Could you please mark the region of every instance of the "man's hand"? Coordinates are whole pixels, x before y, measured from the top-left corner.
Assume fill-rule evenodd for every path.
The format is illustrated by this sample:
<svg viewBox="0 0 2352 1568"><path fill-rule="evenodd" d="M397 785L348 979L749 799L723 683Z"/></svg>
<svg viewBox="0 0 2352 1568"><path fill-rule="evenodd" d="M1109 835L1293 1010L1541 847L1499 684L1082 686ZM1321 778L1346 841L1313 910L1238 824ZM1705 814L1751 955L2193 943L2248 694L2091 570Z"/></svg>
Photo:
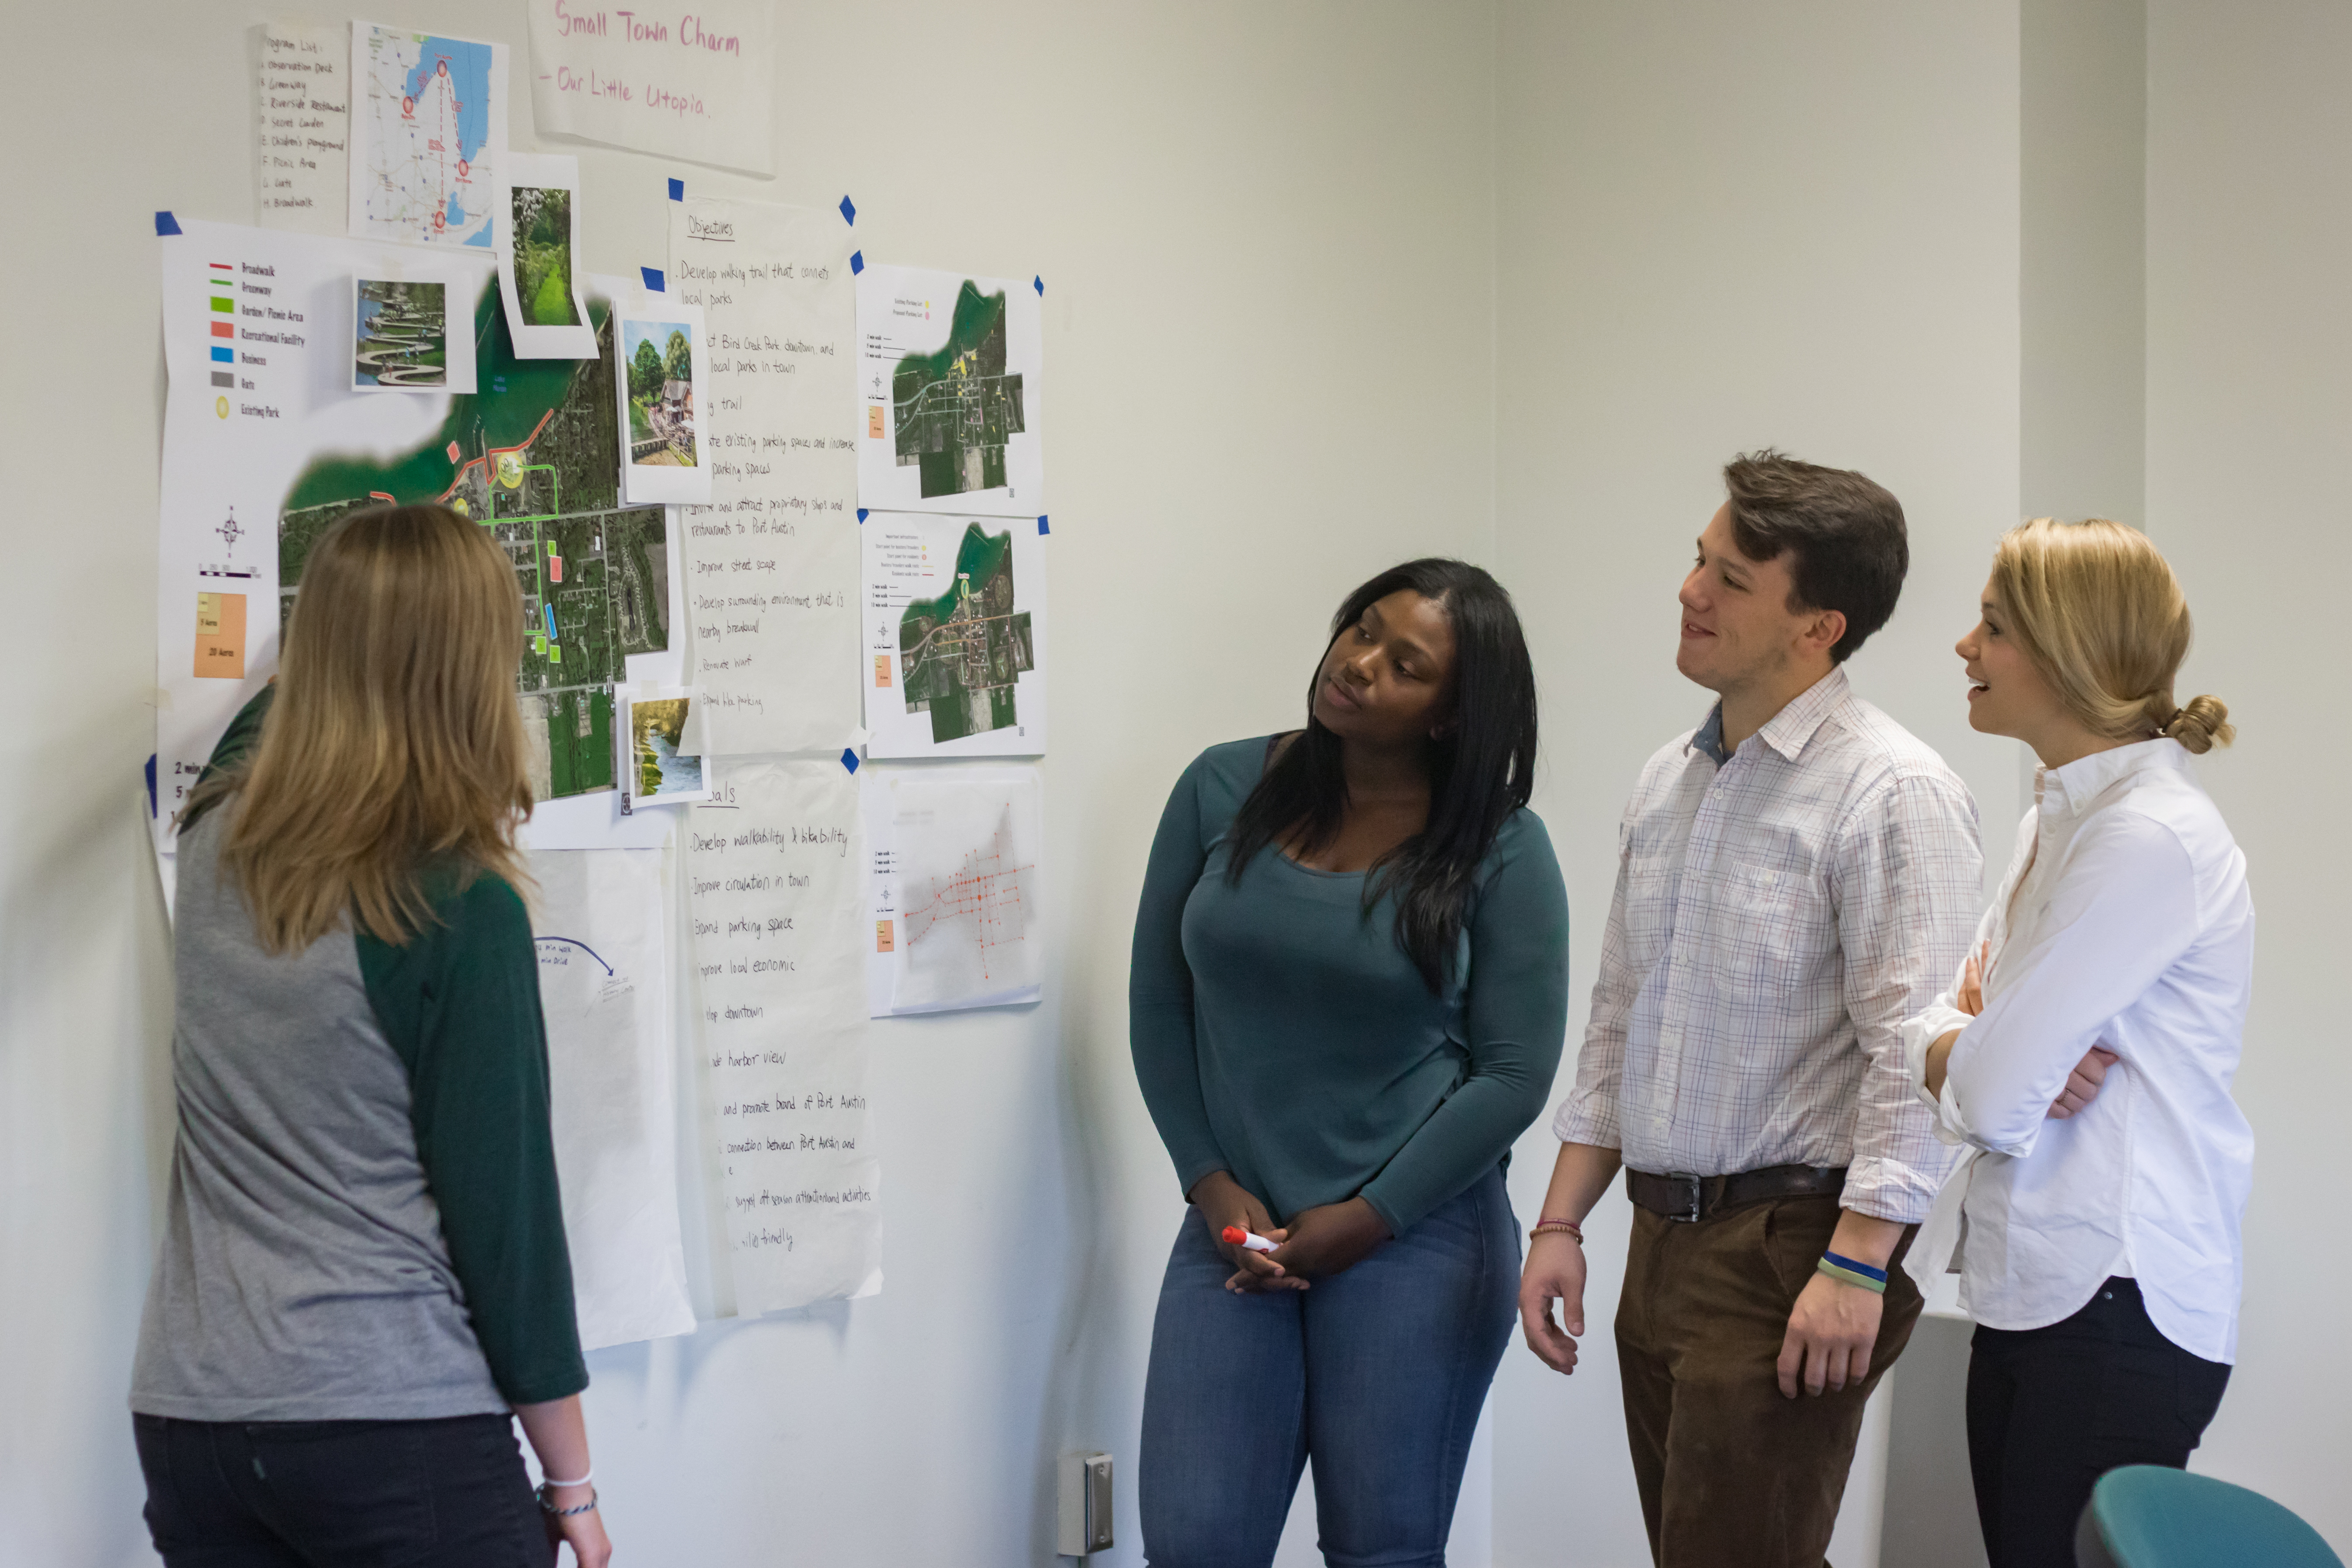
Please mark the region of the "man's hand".
<svg viewBox="0 0 2352 1568"><path fill-rule="evenodd" d="M1387 1225L1369 1203L1360 1196L1339 1203L1310 1207L1294 1215L1286 1232L1268 1233L1271 1239L1287 1238L1270 1258L1303 1289L1306 1279L1326 1278L1344 1272L1391 1237Z"/></svg>
<svg viewBox="0 0 2352 1568"><path fill-rule="evenodd" d="M1794 1399L1801 1389L1811 1396L1840 1390L1867 1378L1884 1308L1882 1295L1817 1272L1802 1289L1791 1312L1777 1366L1778 1383L1783 1395ZM1826 1250L1877 1268L1886 1268L1906 1228L1903 1224L1844 1209Z"/></svg>
<svg viewBox="0 0 2352 1568"><path fill-rule="evenodd" d="M1286 1269L1268 1257L1221 1240L1224 1228L1236 1226L1255 1232L1279 1244L1288 1233L1273 1226L1269 1211L1258 1198L1243 1188L1227 1171L1219 1170L1201 1178L1188 1196L1200 1210L1217 1246L1237 1272L1227 1282L1228 1289L1307 1289L1307 1280L1290 1278Z"/></svg>
<svg viewBox="0 0 2352 1568"><path fill-rule="evenodd" d="M2085 1109L2099 1092L2108 1068L2119 1059L2116 1053L2103 1047L2095 1046L2073 1069L2063 1090L2045 1114L2048 1119L2069 1119Z"/></svg>
<svg viewBox="0 0 2352 1568"><path fill-rule="evenodd" d="M1777 1365L1779 1387L1785 1397L1795 1398L1801 1387L1810 1395L1840 1391L1866 1378L1883 1312L1883 1298L1874 1292L1817 1273L1801 1292L1792 1311Z"/></svg>
<svg viewBox="0 0 2352 1568"><path fill-rule="evenodd" d="M1567 1232L1555 1229L1537 1232L1530 1239L1518 1299L1523 1333L1529 1349L1549 1366L1564 1374L1573 1374L1578 1354L1576 1340L1585 1332L1583 1297L1588 1268L1581 1242ZM1559 1302L1565 1316L1565 1332L1551 1313L1553 1301Z"/></svg>

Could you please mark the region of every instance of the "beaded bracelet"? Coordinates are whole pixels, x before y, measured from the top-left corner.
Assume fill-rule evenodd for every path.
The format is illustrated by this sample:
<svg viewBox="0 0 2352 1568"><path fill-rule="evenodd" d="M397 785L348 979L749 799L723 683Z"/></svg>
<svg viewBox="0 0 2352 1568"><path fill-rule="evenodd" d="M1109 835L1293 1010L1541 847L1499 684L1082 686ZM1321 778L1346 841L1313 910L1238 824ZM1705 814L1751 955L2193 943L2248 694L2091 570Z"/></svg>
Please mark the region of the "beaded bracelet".
<svg viewBox="0 0 2352 1568"><path fill-rule="evenodd" d="M1540 1234L1547 1230L1557 1230L1568 1235L1581 1246L1584 1238L1580 1225L1577 1222L1562 1218L1546 1218L1538 1220L1532 1229L1532 1234Z"/></svg>
<svg viewBox="0 0 2352 1568"><path fill-rule="evenodd" d="M1887 1274L1885 1270L1830 1252L1826 1252L1817 1264L1817 1271L1833 1279L1883 1295L1887 1289Z"/></svg>
<svg viewBox="0 0 2352 1568"><path fill-rule="evenodd" d="M592 1487L590 1499L584 1503L569 1508L553 1507L548 1494L551 1484L543 1482L536 1492L538 1504L544 1513L555 1517L570 1517L597 1510L597 1495Z"/></svg>

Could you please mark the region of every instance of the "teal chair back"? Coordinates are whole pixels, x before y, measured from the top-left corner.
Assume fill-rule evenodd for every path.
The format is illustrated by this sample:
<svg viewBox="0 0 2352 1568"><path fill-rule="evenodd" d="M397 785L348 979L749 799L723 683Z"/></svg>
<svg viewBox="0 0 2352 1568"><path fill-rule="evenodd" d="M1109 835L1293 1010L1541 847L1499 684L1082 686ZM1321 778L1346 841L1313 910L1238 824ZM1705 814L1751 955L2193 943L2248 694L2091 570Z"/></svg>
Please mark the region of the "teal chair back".
<svg viewBox="0 0 2352 1568"><path fill-rule="evenodd" d="M2129 1466L2102 1476L2077 1527L2076 1553L2081 1568L2232 1568L2241 1564L2263 1568L2346 1568L2341 1560L2309 1524L2283 1506L2251 1490L2212 1479L2157 1466Z"/></svg>

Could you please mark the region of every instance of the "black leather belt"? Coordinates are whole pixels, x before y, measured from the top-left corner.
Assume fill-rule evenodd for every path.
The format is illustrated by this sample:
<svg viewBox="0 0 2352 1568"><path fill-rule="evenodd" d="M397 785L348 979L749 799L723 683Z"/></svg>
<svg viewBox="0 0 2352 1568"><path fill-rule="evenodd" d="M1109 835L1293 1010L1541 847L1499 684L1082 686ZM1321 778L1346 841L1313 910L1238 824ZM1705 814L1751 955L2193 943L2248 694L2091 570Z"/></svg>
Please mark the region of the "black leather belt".
<svg viewBox="0 0 2352 1568"><path fill-rule="evenodd" d="M1628 1168L1625 1180L1629 1195L1636 1205L1674 1221L1698 1222L1720 1211L1773 1198L1840 1194L1846 1181L1848 1168L1787 1164L1727 1175L1707 1176L1682 1173L1654 1174Z"/></svg>

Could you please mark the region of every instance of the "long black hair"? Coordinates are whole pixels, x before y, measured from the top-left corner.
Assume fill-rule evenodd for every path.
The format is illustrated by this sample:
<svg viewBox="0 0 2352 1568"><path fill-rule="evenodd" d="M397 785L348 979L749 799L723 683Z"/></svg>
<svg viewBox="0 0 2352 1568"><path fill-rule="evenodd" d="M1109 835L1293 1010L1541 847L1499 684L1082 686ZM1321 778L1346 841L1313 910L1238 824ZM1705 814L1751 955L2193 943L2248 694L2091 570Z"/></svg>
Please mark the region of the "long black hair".
<svg viewBox="0 0 2352 1568"><path fill-rule="evenodd" d="M1380 598L1408 589L1435 603L1448 617L1456 644L1446 723L1426 749L1432 799L1425 828L1381 857L1365 884L1366 912L1390 889L1398 891L1396 938L1434 994L1451 977L1475 873L1506 819L1529 800L1538 742L1538 706L1532 664L1510 595L1488 572L1458 559L1423 558L1390 568L1352 591L1334 616L1325 652ZM1348 797L1340 738L1313 717L1311 679L1306 730L1267 768L1238 813L1231 830L1228 877L1237 884L1247 862L1267 846L1292 836L1307 854L1328 844L1339 827Z"/></svg>

